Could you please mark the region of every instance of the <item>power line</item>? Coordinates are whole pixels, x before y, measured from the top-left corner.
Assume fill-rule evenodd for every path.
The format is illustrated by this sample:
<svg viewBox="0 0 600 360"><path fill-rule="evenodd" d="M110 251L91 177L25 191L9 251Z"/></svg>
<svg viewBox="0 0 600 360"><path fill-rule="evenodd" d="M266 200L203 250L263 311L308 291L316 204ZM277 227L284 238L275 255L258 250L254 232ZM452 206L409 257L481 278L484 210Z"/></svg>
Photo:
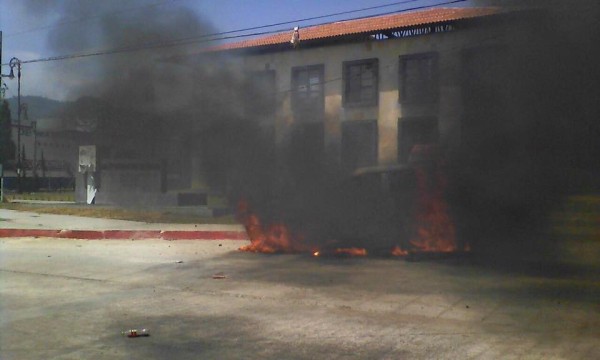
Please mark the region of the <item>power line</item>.
<svg viewBox="0 0 600 360"><path fill-rule="evenodd" d="M343 15L377 9L387 7L410 3L419 1L423 0L405 0L392 3L353 10L312 17L294 20L253 27L242 29L226 31L220 34L226 34L246 31L255 30L277 26L300 23L308 21L321 19L330 17Z"/></svg>
<svg viewBox="0 0 600 360"><path fill-rule="evenodd" d="M167 0L160 2L134 7L129 8L97 15L70 20L65 21L50 25L43 26L30 29L26 30L18 31L13 33L5 34L4 37L8 38L28 33L55 28L67 25L79 23L89 20L93 20L101 18L107 16L117 15L146 8L159 7L157 6L167 5L180 0Z"/></svg>
<svg viewBox="0 0 600 360"><path fill-rule="evenodd" d="M381 5L368 7L360 9L346 11L324 15L282 22L259 26L222 32L221 34L227 34L245 31L255 30L294 23L298 23L330 17L343 15L360 12L377 9L410 3L423 0L405 0ZM140 9L141 8L161 6L171 2L180 1L178 0L167 0L167 1L141 6L131 8L99 15L72 20L59 23L21 31L13 33L5 34L5 37L10 37L18 35L52 28L95 19L106 16L115 15Z"/></svg>
<svg viewBox="0 0 600 360"><path fill-rule="evenodd" d="M108 55L128 52L146 50L156 48L170 47L183 45L193 43L202 43L219 40L225 40L251 36L263 35L281 32L281 30L275 30L273 31L263 32L241 35L224 37L204 40L198 40L182 42L178 40L166 43L152 43L142 46L135 46L119 48L88 53L57 56L43 58L31 60L21 61L22 64L31 63L55 61L62 60L89 57L103 55Z"/></svg>
<svg viewBox="0 0 600 360"><path fill-rule="evenodd" d="M301 23L303 22L353 13L360 12L404 4L416 2L421 0L404 0L392 3L347 11L312 17L299 19L265 25L257 26L246 28L221 32L213 34L200 35L191 37L177 39L176 42L182 42L182 44L189 40L189 41L215 36L227 35L247 31L263 29L277 26ZM260 35L271 34L284 31L287 29L280 29L272 31L248 34L211 40L211 41L218 40L229 39L248 36L247 37ZM364 16L366 17L383 15L381 13L376 15ZM327 24L323 23L321 24L312 24L311 26ZM433 6L438 6L443 4L439 4L437 5L430 5ZM363 18L362 16L355 19ZM463 2L467 0L459 0ZM406 11L412 9L404 9ZM354 19L346 19L350 21ZM398 12L397 10L392 13Z"/></svg>
<svg viewBox="0 0 600 360"><path fill-rule="evenodd" d="M202 35L160 42L148 43L140 45L104 50L94 52L79 54L62 55L22 61L21 64L55 61L88 57L114 54L158 48L171 47L185 45L195 43L202 43L239 38L257 36L284 32L289 29L280 28L276 30L261 32L228 36L221 36L237 32L247 31L253 29L270 27L285 24L290 24L296 22L308 21L309 18L294 21L279 23L244 29ZM467 0L454 0L430 5L426 5L386 12L376 14L345 19L344 21L358 20L371 17L387 15L428 8L465 2ZM405 0L393 4L396 5L404 3L418 1L416 0ZM319 16L318 18L330 17L339 15L339 13ZM316 24L310 26L318 26L333 23L331 22L326 22L322 23ZM364 11L364 9L352 10L352 12ZM384 6L391 6L392 4L388 4Z"/></svg>

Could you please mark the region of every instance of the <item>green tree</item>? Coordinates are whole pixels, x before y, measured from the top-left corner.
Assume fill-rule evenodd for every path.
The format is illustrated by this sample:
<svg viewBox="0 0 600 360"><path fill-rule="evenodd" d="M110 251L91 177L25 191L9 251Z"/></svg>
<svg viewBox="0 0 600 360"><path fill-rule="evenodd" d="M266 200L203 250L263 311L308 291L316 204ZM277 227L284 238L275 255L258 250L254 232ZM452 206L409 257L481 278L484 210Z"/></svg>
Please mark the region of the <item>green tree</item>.
<svg viewBox="0 0 600 360"><path fill-rule="evenodd" d="M15 145L11 138L12 123L10 110L8 102L5 99L0 106L0 163L5 164L9 160L14 159L15 149Z"/></svg>

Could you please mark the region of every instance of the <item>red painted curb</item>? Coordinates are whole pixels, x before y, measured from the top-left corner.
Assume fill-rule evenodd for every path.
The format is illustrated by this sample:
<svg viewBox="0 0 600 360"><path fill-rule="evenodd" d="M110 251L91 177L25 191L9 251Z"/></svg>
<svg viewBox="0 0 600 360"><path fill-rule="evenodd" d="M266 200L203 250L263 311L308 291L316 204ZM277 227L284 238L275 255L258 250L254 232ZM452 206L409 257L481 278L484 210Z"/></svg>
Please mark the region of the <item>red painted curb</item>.
<svg viewBox="0 0 600 360"><path fill-rule="evenodd" d="M113 239L117 240L129 239L133 240L138 239L188 240L249 240L245 231L200 231L194 230L190 231L176 230L171 231L151 230L58 230L36 229L0 229L0 237L46 237L93 240L98 239Z"/></svg>
<svg viewBox="0 0 600 360"><path fill-rule="evenodd" d="M240 240L247 240L248 238L246 232L234 231L161 231L161 238L167 240L189 239L190 240L194 239L215 240L225 239Z"/></svg>
<svg viewBox="0 0 600 360"><path fill-rule="evenodd" d="M61 238L78 239L95 239L102 238L102 231L80 230L59 230L57 237Z"/></svg>
<svg viewBox="0 0 600 360"><path fill-rule="evenodd" d="M160 235L161 231L159 230L103 230L103 238L106 239L161 239Z"/></svg>
<svg viewBox="0 0 600 360"><path fill-rule="evenodd" d="M0 229L0 237L59 237L60 230L54 230L32 229Z"/></svg>

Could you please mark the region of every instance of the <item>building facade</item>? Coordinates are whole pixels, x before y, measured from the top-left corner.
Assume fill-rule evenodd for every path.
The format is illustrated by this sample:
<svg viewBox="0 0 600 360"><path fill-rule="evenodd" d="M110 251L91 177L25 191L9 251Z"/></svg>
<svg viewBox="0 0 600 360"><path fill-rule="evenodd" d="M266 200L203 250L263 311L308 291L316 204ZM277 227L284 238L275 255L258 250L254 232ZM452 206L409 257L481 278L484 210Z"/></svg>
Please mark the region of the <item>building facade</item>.
<svg viewBox="0 0 600 360"><path fill-rule="evenodd" d="M405 164L413 147L420 144L437 144L443 146L458 146L461 140L461 130L464 126L465 72L479 72L483 75L490 70L491 62L469 60L497 47L503 41L501 27L496 25L503 16L498 8L438 8L427 10L338 22L299 29L295 41L293 31L215 47L203 52L203 56L219 56L232 68L259 82L266 97L272 96L272 111L259 114L261 124L272 127L275 141L279 144L302 142L306 151L325 152L339 161L349 171L364 167ZM468 77L477 79L477 73Z"/></svg>

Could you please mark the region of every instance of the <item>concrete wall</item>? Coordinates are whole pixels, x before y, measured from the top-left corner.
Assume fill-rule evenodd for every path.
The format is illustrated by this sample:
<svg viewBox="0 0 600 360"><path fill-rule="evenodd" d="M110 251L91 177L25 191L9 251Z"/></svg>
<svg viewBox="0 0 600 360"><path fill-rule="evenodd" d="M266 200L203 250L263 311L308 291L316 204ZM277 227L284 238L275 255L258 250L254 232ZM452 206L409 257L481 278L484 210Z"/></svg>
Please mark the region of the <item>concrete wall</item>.
<svg viewBox="0 0 600 360"><path fill-rule="evenodd" d="M130 160L121 160L117 161L106 162L101 165L101 171L95 175L98 188L96 196L96 204L111 205L152 206L160 204L167 205L176 205L176 203L172 204L168 204L162 192L161 173L161 168L159 163ZM85 185L84 174L78 174L78 185Z"/></svg>

